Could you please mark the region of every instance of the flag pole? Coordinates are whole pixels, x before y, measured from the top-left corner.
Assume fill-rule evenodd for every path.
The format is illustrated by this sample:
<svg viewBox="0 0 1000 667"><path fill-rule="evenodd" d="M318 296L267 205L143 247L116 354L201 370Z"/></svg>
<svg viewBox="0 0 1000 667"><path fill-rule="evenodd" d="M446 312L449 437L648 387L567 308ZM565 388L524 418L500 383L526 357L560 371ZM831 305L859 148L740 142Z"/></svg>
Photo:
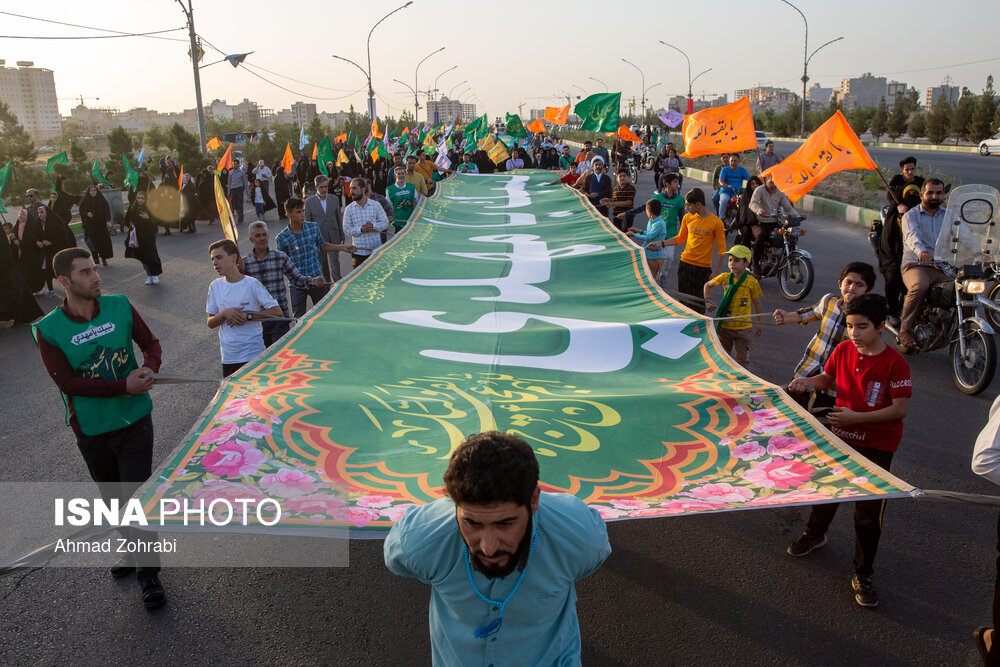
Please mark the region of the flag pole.
<svg viewBox="0 0 1000 667"><path fill-rule="evenodd" d="M885 185L890 195L896 203L898 205L902 205L902 202L893 190L889 185L881 171L881 169L877 167L876 170L880 178Z"/></svg>

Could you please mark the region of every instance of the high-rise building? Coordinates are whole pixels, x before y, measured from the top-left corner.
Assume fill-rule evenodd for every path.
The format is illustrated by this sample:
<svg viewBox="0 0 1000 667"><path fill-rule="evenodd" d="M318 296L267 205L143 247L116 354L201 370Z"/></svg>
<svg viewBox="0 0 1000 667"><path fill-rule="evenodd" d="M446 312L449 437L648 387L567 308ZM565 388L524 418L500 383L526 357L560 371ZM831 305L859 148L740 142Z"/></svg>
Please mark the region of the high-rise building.
<svg viewBox="0 0 1000 667"><path fill-rule="evenodd" d="M873 77L871 73L864 73L859 77L846 79L842 79L839 96L844 111L851 111L857 108L878 106L882 98L887 96L887 80L883 77Z"/></svg>
<svg viewBox="0 0 1000 667"><path fill-rule="evenodd" d="M908 87L906 83L894 81L889 81L886 85L886 93L887 109L891 111L894 107L896 101L897 95L903 95L904 99L907 97L908 91Z"/></svg>
<svg viewBox="0 0 1000 667"><path fill-rule="evenodd" d="M459 115L464 123L473 120L477 117L476 104L466 104L456 100L452 100L445 96L438 101L432 100L428 101L426 106L427 112L427 121L431 124L435 124L453 122Z"/></svg>
<svg viewBox="0 0 1000 667"><path fill-rule="evenodd" d="M819 83L815 83L812 87L808 88L806 92L806 98L809 105L808 109L817 110L822 108L828 106L831 98L834 94L834 88L822 88Z"/></svg>
<svg viewBox="0 0 1000 667"><path fill-rule="evenodd" d="M44 142L61 134L61 123L53 74L52 70L34 67L34 63L30 61L18 61L16 68L5 66L6 61L0 59L0 100L6 104L17 118L19 123L36 142Z"/></svg>
<svg viewBox="0 0 1000 667"><path fill-rule="evenodd" d="M951 106L957 105L961 95L961 88L958 86L944 85L926 88L925 105L930 110L943 99L947 101Z"/></svg>

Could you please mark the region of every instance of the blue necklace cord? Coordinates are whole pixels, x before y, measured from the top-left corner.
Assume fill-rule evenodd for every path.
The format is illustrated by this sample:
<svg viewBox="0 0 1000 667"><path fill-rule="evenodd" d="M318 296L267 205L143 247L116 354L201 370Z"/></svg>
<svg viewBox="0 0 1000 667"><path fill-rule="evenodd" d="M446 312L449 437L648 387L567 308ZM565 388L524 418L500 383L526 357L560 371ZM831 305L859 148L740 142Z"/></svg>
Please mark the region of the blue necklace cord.
<svg viewBox="0 0 1000 667"><path fill-rule="evenodd" d="M500 617L492 622L475 630L473 635L477 638L483 639L499 632L502 625L505 608L519 588L526 574L531 557L536 547L538 535L538 529L536 528L533 535L527 562L512 590L503 601L492 600L483 595L475 583L472 576L470 553L467 546L465 553L465 559L467 574L471 587L478 597L489 605L500 605Z"/></svg>

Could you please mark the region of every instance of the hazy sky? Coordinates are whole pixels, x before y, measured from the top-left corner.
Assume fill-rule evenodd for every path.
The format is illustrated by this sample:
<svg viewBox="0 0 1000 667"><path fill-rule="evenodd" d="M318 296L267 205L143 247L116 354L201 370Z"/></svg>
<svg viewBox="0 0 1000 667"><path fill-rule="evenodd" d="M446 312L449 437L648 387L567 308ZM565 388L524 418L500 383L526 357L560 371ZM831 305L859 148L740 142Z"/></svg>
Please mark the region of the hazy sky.
<svg viewBox="0 0 1000 667"><path fill-rule="evenodd" d="M415 64L426 55L443 46L420 67L419 87L425 91L443 71L438 88L445 94L471 88L464 100L477 95L480 112L498 113L558 104L562 89L578 96L605 90L592 76L627 97L640 96L640 74L620 58L625 57L642 69L647 87L649 106L664 106L671 95L687 93L687 65L681 54L658 43L661 38L688 52L694 74L713 68L693 85L695 94L725 93L759 84L801 90L803 24L799 14L779 0L694 2L565 0L415 0L411 6L391 16L376 29L371 40L372 73L380 117L413 108L413 96L394 77L413 85ZM364 109L367 85L360 70L330 57L334 52L366 66L366 38L373 23L406 0L265 2L260 0L195 0L195 24L200 35L226 53L254 51L246 62L273 71L234 69L226 62L201 70L204 103L219 98L235 104L245 97L278 111L296 101L316 102L318 110ZM830 39L845 38L823 49L810 62L810 82L836 88L842 78L869 72L908 83L921 91L950 75L956 83L980 92L989 73L1000 73L1000 49L994 36L1000 23L1000 4L994 0L957 0L947 3L912 0L903 4L868 0L797 0L809 21L809 52ZM22 59L53 70L60 99L84 95L87 106L142 107L171 112L195 106L186 30L165 34L182 42L135 38L66 41L0 38L0 56L10 66ZM29 4L0 0L2 11L128 32L142 32L184 27L186 21L176 0L53 0ZM0 15L0 34L50 36L97 34L90 31ZM205 65L223 57L206 47ZM60 111L66 116L76 101L60 100ZM284 91L252 75L252 71L293 92Z"/></svg>

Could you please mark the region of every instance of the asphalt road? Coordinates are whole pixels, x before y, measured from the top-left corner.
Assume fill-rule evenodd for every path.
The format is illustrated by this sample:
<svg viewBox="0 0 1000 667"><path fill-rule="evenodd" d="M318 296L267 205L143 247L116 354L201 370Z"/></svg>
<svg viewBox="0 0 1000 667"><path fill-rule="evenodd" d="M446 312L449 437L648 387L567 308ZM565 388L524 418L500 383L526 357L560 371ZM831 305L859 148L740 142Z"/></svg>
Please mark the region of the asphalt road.
<svg viewBox="0 0 1000 667"><path fill-rule="evenodd" d="M874 580L882 601L876 611L856 607L850 588L853 535L849 512L842 510L831 529L829 545L804 559L789 558L784 549L803 530L806 508L765 509L695 517L637 520L608 524L613 553L598 572L578 585L584 663L607 665L632 664L975 665L979 660L971 640L973 628L988 622L996 556L995 510L918 500L890 501ZM0 579L0 664L428 664L430 657L427 627L428 588L385 571L380 540L352 542L349 567L332 569L174 569L162 573L169 603L150 614L140 606L136 582L112 580L104 571L84 568L35 570ZM203 226L199 233L159 239L165 270L160 286L146 287L138 262L116 258L103 273L105 291L126 293L164 344L164 372L201 375L218 372L217 334L204 326L206 285L214 278L205 248L222 234ZM46 376L26 328L0 334L0 422L0 481L73 481L89 479L50 379ZM893 473L918 487L985 493L998 491L968 470L972 446L1000 382L978 397L963 396L952 385L947 356L939 352L910 359L915 392ZM834 289L840 268L849 261L872 259L861 230L830 219L810 216L801 245L813 253L818 276L809 302ZM174 385L154 389L155 463L165 459L215 392L213 386ZM774 382L786 382L813 328L768 326L751 351L750 371ZM769 279L763 282L765 308L789 307ZM642 173L640 195L651 189L649 172Z"/></svg>
<svg viewBox="0 0 1000 667"><path fill-rule="evenodd" d="M879 166L898 171L898 161L911 154L918 159L918 166L925 174L930 173L938 178L942 173L955 179L955 185L970 184L985 184L1000 188L1000 156L983 157L975 153L954 153L928 150L922 151L875 147L867 147L869 153ZM775 151L783 157L787 157L802 144L790 142L776 142Z"/></svg>

